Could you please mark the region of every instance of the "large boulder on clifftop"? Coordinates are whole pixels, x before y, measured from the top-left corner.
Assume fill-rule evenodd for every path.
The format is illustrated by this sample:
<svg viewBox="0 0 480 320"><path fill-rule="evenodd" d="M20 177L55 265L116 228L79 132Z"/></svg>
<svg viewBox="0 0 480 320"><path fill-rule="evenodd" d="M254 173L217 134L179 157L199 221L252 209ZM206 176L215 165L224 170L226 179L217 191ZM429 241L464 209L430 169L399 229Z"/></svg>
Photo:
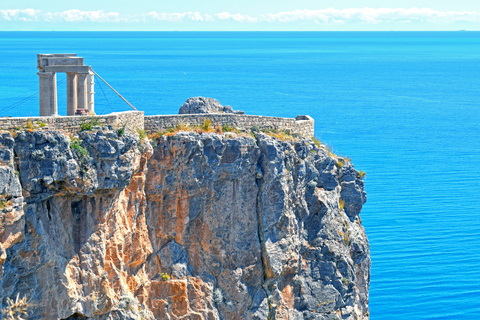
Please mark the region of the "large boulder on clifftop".
<svg viewBox="0 0 480 320"><path fill-rule="evenodd" d="M216 113L227 113L244 114L244 111L234 111L231 106L222 106L218 100L210 98L200 97L192 97L187 99L185 103L180 107L179 114L193 114Z"/></svg>

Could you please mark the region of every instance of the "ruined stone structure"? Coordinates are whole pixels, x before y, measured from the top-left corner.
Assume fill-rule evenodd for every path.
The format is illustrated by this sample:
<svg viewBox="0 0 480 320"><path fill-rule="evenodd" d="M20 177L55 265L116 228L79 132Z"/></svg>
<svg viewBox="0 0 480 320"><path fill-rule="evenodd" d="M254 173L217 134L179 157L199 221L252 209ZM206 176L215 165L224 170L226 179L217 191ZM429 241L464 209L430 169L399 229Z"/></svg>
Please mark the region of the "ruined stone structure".
<svg viewBox="0 0 480 320"><path fill-rule="evenodd" d="M295 118L270 117L262 116L238 114L196 114L166 115L144 116L144 111L125 111L103 115L93 116L102 125L110 125L117 128L124 127L129 131L137 132L139 130L143 130L148 134L153 133L180 125L189 125L191 126L202 125L206 118L210 120L213 127L226 125L227 124L243 132L249 132L256 127L259 131L267 130L289 131L291 134L304 137L310 137L314 136L314 119L309 116L300 115ZM79 131L82 123L90 121L90 116L83 117L77 116L55 117L41 116L39 117L4 117L0 118L0 130L15 130L19 128L25 128L29 122L35 125L46 124L45 129L54 129L61 130L72 133Z"/></svg>
<svg viewBox="0 0 480 320"><path fill-rule="evenodd" d="M83 65L83 58L75 56L77 54L37 54L37 65L39 78L40 106L40 116L58 116L57 99L57 88L56 73L62 72L67 74L67 115L71 116L75 115L77 109L83 109L94 112L94 75L90 66Z"/></svg>

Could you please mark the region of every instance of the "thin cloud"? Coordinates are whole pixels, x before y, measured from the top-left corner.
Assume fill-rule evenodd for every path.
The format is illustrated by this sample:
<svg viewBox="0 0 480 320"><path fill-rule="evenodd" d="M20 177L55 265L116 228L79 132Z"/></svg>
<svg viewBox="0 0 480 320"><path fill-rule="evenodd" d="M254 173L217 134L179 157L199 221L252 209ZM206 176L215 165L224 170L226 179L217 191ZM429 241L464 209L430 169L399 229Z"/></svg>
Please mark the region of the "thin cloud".
<svg viewBox="0 0 480 320"><path fill-rule="evenodd" d="M75 9L67 10L67 11L51 13L46 13L41 15L44 20L50 22L58 21L69 22L83 22L87 21L94 22L117 22L128 21L128 19L122 18L118 12L104 12L103 10L93 11L83 11Z"/></svg>
<svg viewBox="0 0 480 320"><path fill-rule="evenodd" d="M370 24L391 23L419 22L438 23L450 23L458 21L465 21L480 22L480 12L470 11L461 12L457 11L439 11L428 8L366 8L360 8L338 9L331 8L316 10L296 10L271 14L262 15L261 20L272 23L313 22L323 24L335 24L358 23Z"/></svg>
<svg viewBox="0 0 480 320"><path fill-rule="evenodd" d="M18 9L0 10L0 21L41 22L62 22L66 23L83 22L106 23L117 23L121 22L130 23L154 23L159 21L173 23L187 21L200 23L220 21L228 21L234 23L248 23L253 24L257 23L278 24L304 24L309 23L326 25L369 24L402 23L451 24L457 22L480 22L480 12L474 11L440 11L429 8L367 8L358 8L340 9L330 8L315 10L306 9L264 14L257 16L237 13L221 12L212 15L196 11L170 13L153 11L145 14L126 15L115 12L106 12L102 10L92 11L84 11L75 9L58 12L45 12L33 9Z"/></svg>
<svg viewBox="0 0 480 320"><path fill-rule="evenodd" d="M195 12L173 13L158 13L154 11L146 14L146 20L150 19L160 21L173 22L177 22L187 20L199 22L213 21L213 18L207 14L203 14L199 12Z"/></svg>
<svg viewBox="0 0 480 320"><path fill-rule="evenodd" d="M34 21L57 22L83 22L87 21L94 22L120 22L130 20L127 18L122 18L118 12L104 12L103 10L93 11L83 11L75 9L59 12L42 12L41 10L29 9L22 10L16 9L11 10L0 10L0 20L9 21Z"/></svg>
<svg viewBox="0 0 480 320"><path fill-rule="evenodd" d="M214 15L219 20L231 20L236 22L247 23L254 23L258 22L258 19L253 17L249 15L238 14L233 14L226 12L222 12Z"/></svg>

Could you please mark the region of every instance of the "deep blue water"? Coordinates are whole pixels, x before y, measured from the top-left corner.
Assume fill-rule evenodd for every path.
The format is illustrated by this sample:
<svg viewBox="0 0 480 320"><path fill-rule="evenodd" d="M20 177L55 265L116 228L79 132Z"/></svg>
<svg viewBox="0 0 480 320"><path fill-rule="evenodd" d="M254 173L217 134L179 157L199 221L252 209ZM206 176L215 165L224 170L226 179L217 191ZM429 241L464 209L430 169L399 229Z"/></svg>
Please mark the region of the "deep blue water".
<svg viewBox="0 0 480 320"><path fill-rule="evenodd" d="M36 53L76 53L135 106L147 114L174 114L187 98L200 95L215 98L247 113L290 117L307 113L316 119L316 135L340 154L351 156L356 168L367 172L366 185L368 200L361 214L371 246L372 272L370 302L371 320L396 319L480 319L480 32L386 32L292 33L138 32L75 32L0 32L0 115L38 116L38 95L11 110L5 108L37 92ZM96 86L96 113L129 110L127 105L103 86L111 106L106 101L101 89ZM65 115L65 76L58 76L59 111Z"/></svg>

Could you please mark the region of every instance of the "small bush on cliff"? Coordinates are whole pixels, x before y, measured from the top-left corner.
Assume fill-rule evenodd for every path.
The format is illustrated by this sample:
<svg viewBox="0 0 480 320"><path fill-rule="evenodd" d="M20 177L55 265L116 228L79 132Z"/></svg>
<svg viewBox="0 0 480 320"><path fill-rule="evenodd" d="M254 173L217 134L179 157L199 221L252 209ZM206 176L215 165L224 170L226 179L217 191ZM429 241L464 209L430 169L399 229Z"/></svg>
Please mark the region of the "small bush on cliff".
<svg viewBox="0 0 480 320"><path fill-rule="evenodd" d="M25 125L27 129L34 129L33 121L31 119L27 120L27 121Z"/></svg>
<svg viewBox="0 0 480 320"><path fill-rule="evenodd" d="M171 279L170 275L169 275L165 273L161 273L162 281L167 281Z"/></svg>
<svg viewBox="0 0 480 320"><path fill-rule="evenodd" d="M14 300L7 298L6 303L6 307L0 311L3 315L3 319L10 320L20 320L28 318L28 309L35 306L24 296L21 300L18 293L16 299Z"/></svg>
<svg viewBox="0 0 480 320"><path fill-rule="evenodd" d="M230 132L234 129L229 125L231 124L226 124L222 126L222 131L225 132Z"/></svg>
<svg viewBox="0 0 480 320"><path fill-rule="evenodd" d="M339 207L340 211L343 211L344 210L345 200L341 199L339 199Z"/></svg>
<svg viewBox="0 0 480 320"><path fill-rule="evenodd" d="M365 172L361 170L359 172L358 170L357 177L357 178L362 179L364 179L366 176L366 172Z"/></svg>
<svg viewBox="0 0 480 320"><path fill-rule="evenodd" d="M282 132L280 132L275 129L271 129L273 130L265 130L264 133L268 135L276 138L282 141L291 140L294 138L293 136L288 133L291 132L286 130Z"/></svg>
<svg viewBox="0 0 480 320"><path fill-rule="evenodd" d="M101 125L99 118L95 117L91 117L89 121L87 122L86 123L85 119L82 119L81 127L81 131L90 131L92 130L94 126L98 126Z"/></svg>
<svg viewBox="0 0 480 320"><path fill-rule="evenodd" d="M118 129L117 128L117 133L118 137L122 137L124 135L125 131L125 125L123 125L123 126Z"/></svg>
<svg viewBox="0 0 480 320"><path fill-rule="evenodd" d="M212 129L212 120L207 118L205 118L202 125L200 125L200 129L201 129L208 132L209 131Z"/></svg>
<svg viewBox="0 0 480 320"><path fill-rule="evenodd" d="M343 168L344 164L344 160L342 159L338 159L338 161L334 164L339 168Z"/></svg>
<svg viewBox="0 0 480 320"><path fill-rule="evenodd" d="M89 157L89 153L88 150L81 146L81 140L77 138L73 138L70 145L71 149L76 151L82 158L87 157Z"/></svg>
<svg viewBox="0 0 480 320"><path fill-rule="evenodd" d="M146 132L144 131L146 130L138 129L137 128L137 132L139 135L140 141L143 141L147 136Z"/></svg>
<svg viewBox="0 0 480 320"><path fill-rule="evenodd" d="M179 124L175 127L176 131L188 131L192 130L191 126L187 124L181 123Z"/></svg>

